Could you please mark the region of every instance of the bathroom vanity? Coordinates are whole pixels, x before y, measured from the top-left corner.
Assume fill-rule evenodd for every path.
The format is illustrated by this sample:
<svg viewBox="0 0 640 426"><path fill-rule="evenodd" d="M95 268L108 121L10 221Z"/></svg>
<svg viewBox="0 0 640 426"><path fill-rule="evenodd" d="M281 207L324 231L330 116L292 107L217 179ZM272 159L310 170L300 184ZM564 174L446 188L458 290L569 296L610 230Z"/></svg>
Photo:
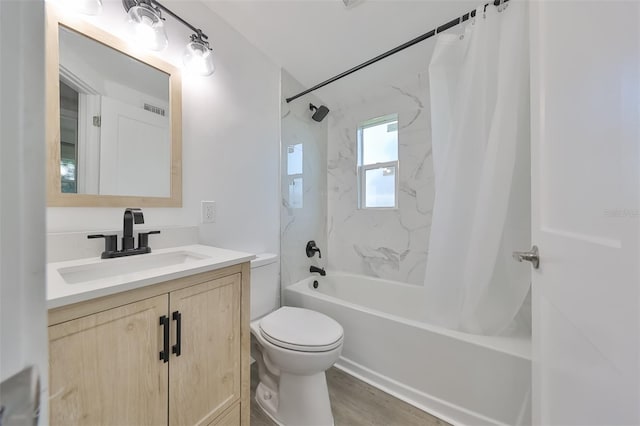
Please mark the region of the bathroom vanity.
<svg viewBox="0 0 640 426"><path fill-rule="evenodd" d="M250 346L249 324L250 254L196 245L163 250L130 258L101 260L96 258L48 264L50 391L50 425L249 425Z"/></svg>
<svg viewBox="0 0 640 426"><path fill-rule="evenodd" d="M149 247L149 235L158 231L138 232L138 246L134 246L133 223L143 223L140 207L182 207L182 79L180 69L116 36L48 3L46 7L46 82L47 206L52 207L130 207L125 212L122 245L118 248L118 235L88 234L72 244L94 250L89 244L104 240L103 256L47 264L47 300L49 327L49 423L53 425L249 425L250 267L251 254L195 245L155 250L155 235L151 240L154 250ZM54 247L49 254L67 253Z"/></svg>
<svg viewBox="0 0 640 426"><path fill-rule="evenodd" d="M138 232L138 246L134 246L133 223L143 223L140 207L182 207L182 75L178 68L120 38L49 3L46 7L46 82L47 206L52 207L134 207L126 209L120 250L115 233L86 235L72 245L81 246L104 239L102 257L47 264L47 301L49 325L49 423L53 425L249 425L249 328L250 254L197 245L155 250L156 230ZM66 250L51 250L56 255Z"/></svg>

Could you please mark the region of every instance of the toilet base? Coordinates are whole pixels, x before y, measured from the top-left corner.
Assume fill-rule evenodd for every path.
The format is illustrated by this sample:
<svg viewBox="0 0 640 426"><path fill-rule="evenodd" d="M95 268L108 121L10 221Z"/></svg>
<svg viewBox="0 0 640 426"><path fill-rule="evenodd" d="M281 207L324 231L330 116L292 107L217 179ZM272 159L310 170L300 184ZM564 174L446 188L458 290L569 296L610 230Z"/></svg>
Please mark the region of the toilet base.
<svg viewBox="0 0 640 426"><path fill-rule="evenodd" d="M325 371L316 374L305 376L282 373L279 382L279 391L274 391L261 382L257 387L255 399L261 409L276 423L280 426L333 426L334 424L326 381Z"/></svg>
<svg viewBox="0 0 640 426"><path fill-rule="evenodd" d="M273 415L277 411L278 403L278 397L277 393L274 394L269 388L262 383L259 383L256 389L255 396L255 400L258 405L263 412L275 423L279 426L285 426Z"/></svg>

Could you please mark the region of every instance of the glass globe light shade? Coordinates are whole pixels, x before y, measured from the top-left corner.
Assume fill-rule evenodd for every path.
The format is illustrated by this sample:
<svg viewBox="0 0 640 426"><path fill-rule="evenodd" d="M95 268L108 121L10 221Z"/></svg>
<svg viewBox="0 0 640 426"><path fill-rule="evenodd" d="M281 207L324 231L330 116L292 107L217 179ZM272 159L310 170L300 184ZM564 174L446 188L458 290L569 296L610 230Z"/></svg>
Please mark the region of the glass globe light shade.
<svg viewBox="0 0 640 426"><path fill-rule="evenodd" d="M158 51L164 50L168 44L168 39L163 22L158 12L143 2L130 8L128 14L129 33L135 40L143 46L151 50Z"/></svg>
<svg viewBox="0 0 640 426"><path fill-rule="evenodd" d="M194 74L202 76L209 76L213 74L215 70L212 51L209 48L203 41L196 39L188 43L183 54L183 63L188 71Z"/></svg>

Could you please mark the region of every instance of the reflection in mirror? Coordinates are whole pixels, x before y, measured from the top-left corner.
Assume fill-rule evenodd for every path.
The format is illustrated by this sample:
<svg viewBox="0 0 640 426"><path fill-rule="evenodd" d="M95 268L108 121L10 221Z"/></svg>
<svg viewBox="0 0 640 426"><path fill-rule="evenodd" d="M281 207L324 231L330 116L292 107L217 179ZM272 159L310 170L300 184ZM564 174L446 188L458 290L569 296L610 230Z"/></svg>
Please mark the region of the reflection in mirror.
<svg viewBox="0 0 640 426"><path fill-rule="evenodd" d="M61 152L61 188L63 193L77 193L77 159L78 155L77 151L78 141L78 105L79 93L71 87L61 81L60 84L60 130Z"/></svg>
<svg viewBox="0 0 640 426"><path fill-rule="evenodd" d="M63 193L158 197L169 197L171 193L171 129L169 103L169 75L136 59L65 27L59 25L60 119L60 157L61 189Z"/></svg>
<svg viewBox="0 0 640 426"><path fill-rule="evenodd" d="M290 208L303 208L303 143L292 145L287 146L287 174L289 183L288 204Z"/></svg>

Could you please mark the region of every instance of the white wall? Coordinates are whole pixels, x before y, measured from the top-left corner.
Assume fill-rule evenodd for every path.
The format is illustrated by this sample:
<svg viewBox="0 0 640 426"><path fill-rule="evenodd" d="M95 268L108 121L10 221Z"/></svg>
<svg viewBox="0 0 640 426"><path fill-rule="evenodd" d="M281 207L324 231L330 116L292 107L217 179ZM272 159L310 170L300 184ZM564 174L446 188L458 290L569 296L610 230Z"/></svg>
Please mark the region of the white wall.
<svg viewBox="0 0 640 426"><path fill-rule="evenodd" d="M198 225L200 220L200 200L213 200L217 201L217 220L215 224L200 225L199 235L201 243L254 252L279 252L279 123L280 69L237 32L200 2L190 1L167 1L165 5L207 33L215 53L216 73L211 77L193 77L183 73L183 208L144 208L145 224L148 228L175 225ZM52 232L115 229L121 228L123 208L47 208L47 231ZM170 46L160 57L181 67L181 54L190 34L188 29L167 15L166 24ZM105 1L104 15L86 19L119 36L123 35L125 14L119 0Z"/></svg>
<svg viewBox="0 0 640 426"><path fill-rule="evenodd" d="M282 180L281 187L282 195L281 218L282 225L281 236L281 283L283 288L308 276L310 265L324 267L329 257L327 242L327 121L317 122L311 119L312 113L309 108L309 102L319 107L323 102L312 94L287 104L283 97L302 91L304 87L285 71L282 71L282 153ZM302 144L303 162L303 202L301 208L292 208L288 199L287 147ZM317 254L311 259L307 258L305 248L308 240L314 240L323 255L321 260Z"/></svg>
<svg viewBox="0 0 640 426"><path fill-rule="evenodd" d="M2 102L0 112L1 143L0 150L0 381L5 379L31 364L38 366L42 388L41 400L42 406L40 424L47 424L47 393L48 372L45 294L45 227L44 222L45 200L44 170L45 158L44 133L44 36L44 10L42 1L16 1L0 1L0 98Z"/></svg>

